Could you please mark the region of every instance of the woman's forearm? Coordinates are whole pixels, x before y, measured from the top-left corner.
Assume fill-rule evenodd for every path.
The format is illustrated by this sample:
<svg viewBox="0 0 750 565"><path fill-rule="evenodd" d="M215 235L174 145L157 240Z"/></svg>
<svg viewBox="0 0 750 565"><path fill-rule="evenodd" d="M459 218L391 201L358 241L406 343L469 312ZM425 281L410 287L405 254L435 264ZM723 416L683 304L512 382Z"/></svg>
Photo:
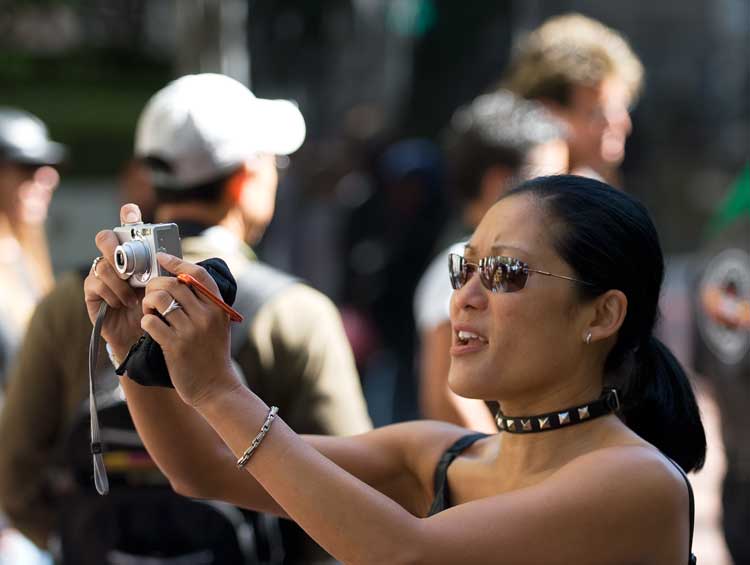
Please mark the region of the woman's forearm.
<svg viewBox="0 0 750 565"><path fill-rule="evenodd" d="M128 407L139 434L150 454L177 492L191 497L221 499L240 506L277 514L284 514L273 500L251 476L238 470L235 465L235 458L226 445L200 415L182 402L174 390L156 387L144 387L123 376L121 383L126 395Z"/></svg>
<svg viewBox="0 0 750 565"><path fill-rule="evenodd" d="M411 563L416 561L421 521L395 502L342 469L317 451L289 429L283 421L276 419L269 432L248 463L246 468L285 511L287 515L301 525L313 538L336 558L347 563ZM230 394L219 395L201 404L198 409L238 458L244 452L258 432L268 414L268 407L249 390L242 388Z"/></svg>

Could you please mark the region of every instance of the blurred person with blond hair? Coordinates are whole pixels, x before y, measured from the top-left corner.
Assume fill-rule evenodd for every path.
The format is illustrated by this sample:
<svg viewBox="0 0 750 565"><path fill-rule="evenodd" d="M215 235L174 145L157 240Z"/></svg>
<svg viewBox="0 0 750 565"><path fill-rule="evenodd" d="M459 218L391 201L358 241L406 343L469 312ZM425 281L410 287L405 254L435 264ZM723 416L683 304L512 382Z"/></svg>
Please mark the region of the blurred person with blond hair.
<svg viewBox="0 0 750 565"><path fill-rule="evenodd" d="M644 69L639 59L623 36L618 32L595 20L579 14L571 13L550 18L522 39L516 49L501 84L522 97L541 101L547 108L569 126L570 172L604 180L616 186L622 185L618 169L624 158L626 140L632 129L630 108L637 99L643 87Z"/></svg>

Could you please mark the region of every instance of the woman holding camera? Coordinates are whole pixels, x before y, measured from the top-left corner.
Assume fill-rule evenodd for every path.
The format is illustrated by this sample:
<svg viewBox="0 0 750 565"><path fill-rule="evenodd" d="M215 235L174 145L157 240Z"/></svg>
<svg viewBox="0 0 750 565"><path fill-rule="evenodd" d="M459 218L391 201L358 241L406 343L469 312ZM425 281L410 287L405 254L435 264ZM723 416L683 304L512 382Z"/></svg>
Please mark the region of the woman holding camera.
<svg viewBox="0 0 750 565"><path fill-rule="evenodd" d="M86 297L92 320L102 299L113 308L102 332L117 358L122 359L142 327L160 343L176 390L144 388L123 377L123 384L136 425L151 454L179 492L289 516L339 560L349 563L442 563L583 564L628 563L684 565L689 562L692 537L692 493L683 472L701 468L706 440L687 376L669 351L652 335L664 265L656 231L644 207L633 198L598 181L572 176L535 178L502 198L485 216L461 256L451 256L453 346L450 385L459 395L500 401L499 435L486 436L443 423L425 421L393 425L351 438L299 437L283 423L283 417L240 383L229 362L229 320L221 310L171 277L152 280L140 305L132 288L114 274L110 259L117 240L111 232L100 232L96 241L106 261L86 281ZM161 265L172 273L189 273L216 291L211 278L198 267L169 256L160 256ZM153 314L171 309L165 320Z"/></svg>

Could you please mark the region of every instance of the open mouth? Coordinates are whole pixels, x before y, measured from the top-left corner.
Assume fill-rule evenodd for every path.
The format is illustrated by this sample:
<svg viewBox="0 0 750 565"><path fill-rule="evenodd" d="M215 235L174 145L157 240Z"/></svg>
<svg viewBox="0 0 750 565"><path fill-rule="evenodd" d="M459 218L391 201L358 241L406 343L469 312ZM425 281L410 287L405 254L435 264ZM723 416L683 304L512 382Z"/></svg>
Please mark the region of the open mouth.
<svg viewBox="0 0 750 565"><path fill-rule="evenodd" d="M459 345L467 345L471 343L486 343L489 341L487 339L480 335L469 331L461 330L456 333L456 340Z"/></svg>

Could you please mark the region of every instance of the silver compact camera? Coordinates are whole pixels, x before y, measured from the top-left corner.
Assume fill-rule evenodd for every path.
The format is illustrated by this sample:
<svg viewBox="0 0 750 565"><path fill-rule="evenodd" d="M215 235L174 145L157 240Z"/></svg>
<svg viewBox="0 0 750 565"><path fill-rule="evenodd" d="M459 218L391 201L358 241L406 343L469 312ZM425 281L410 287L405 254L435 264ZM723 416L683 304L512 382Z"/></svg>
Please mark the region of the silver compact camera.
<svg viewBox="0 0 750 565"><path fill-rule="evenodd" d="M174 223L152 224L139 222L115 227L114 231L120 244L116 248L114 254L114 262L115 268L120 278L127 280L132 287L145 287L152 278L159 276L169 276L170 274L159 266L156 256L157 252L164 252L182 258L182 253L178 226Z"/></svg>

